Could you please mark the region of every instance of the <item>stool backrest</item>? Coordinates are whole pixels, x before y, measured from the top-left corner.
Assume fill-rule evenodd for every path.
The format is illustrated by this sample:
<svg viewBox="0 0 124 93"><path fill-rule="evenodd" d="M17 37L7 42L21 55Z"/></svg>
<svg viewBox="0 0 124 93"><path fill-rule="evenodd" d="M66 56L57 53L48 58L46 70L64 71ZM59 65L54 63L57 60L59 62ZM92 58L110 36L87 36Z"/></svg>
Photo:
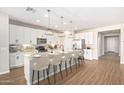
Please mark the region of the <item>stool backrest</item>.
<svg viewBox="0 0 124 93"><path fill-rule="evenodd" d="M54 65L59 64L60 64L61 60L61 55L57 54L59 55L51 55L49 58L50 64Z"/></svg>
<svg viewBox="0 0 124 93"><path fill-rule="evenodd" d="M49 59L48 56L41 56L40 58L36 58L30 61L34 62L33 63L33 68L37 69L41 69L47 67L48 67L49 63Z"/></svg>

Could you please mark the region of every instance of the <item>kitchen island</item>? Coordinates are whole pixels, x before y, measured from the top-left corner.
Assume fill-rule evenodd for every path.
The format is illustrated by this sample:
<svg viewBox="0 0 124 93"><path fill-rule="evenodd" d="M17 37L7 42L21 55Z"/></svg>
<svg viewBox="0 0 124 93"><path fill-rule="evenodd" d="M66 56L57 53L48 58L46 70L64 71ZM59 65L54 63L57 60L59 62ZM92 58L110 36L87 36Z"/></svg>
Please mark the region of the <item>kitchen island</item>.
<svg viewBox="0 0 124 93"><path fill-rule="evenodd" d="M44 55L47 56L48 54L52 54L52 55L57 53L57 51L54 53L47 52L39 53L28 53L24 54L24 72L25 78L27 82L28 85L31 85L32 83L32 76L33 68L32 70L33 64L36 63L31 60L39 58ZM50 70L49 74L50 72L49 76L53 75L53 71L54 73L52 66L50 66ZM34 83L37 83L37 73L35 73L34 76ZM40 73L40 80L43 80L44 79L42 71ZM64 63L62 63L62 70L66 69L65 68ZM47 78L46 71L45 73L45 78ZM57 70L57 74L59 71L60 70ZM69 67L69 64L66 65ZM68 52L64 52L62 53L66 53ZM73 61L72 64L73 65L74 65ZM71 50L70 52L72 52Z"/></svg>

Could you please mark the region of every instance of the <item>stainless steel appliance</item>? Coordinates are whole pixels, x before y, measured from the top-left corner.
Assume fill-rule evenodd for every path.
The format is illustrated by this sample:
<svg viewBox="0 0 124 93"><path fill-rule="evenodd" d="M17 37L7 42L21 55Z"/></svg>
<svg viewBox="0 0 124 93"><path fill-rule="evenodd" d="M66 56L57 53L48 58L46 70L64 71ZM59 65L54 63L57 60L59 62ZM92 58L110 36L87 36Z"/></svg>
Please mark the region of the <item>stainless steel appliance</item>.
<svg viewBox="0 0 124 93"><path fill-rule="evenodd" d="M45 38L37 38L37 45L42 44L46 44L47 43L47 39Z"/></svg>
<svg viewBox="0 0 124 93"><path fill-rule="evenodd" d="M21 51L21 45L17 44L10 44L9 47L9 51L10 53L14 53L20 51Z"/></svg>
<svg viewBox="0 0 124 93"><path fill-rule="evenodd" d="M39 51L37 52L46 52L47 50L46 51L45 46L36 46L36 48L35 49Z"/></svg>
<svg viewBox="0 0 124 93"><path fill-rule="evenodd" d="M82 50L86 48L85 41L85 39L81 39L81 48Z"/></svg>
<svg viewBox="0 0 124 93"><path fill-rule="evenodd" d="M85 41L85 39L75 39L73 42L73 49L81 49L82 50L86 48Z"/></svg>

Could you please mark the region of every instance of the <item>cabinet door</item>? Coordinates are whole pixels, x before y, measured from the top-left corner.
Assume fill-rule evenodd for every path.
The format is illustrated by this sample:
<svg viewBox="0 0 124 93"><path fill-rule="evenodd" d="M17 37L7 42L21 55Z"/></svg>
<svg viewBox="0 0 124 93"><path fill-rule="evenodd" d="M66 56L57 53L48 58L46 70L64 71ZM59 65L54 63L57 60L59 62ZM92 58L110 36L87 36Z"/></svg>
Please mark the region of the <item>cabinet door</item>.
<svg viewBox="0 0 124 93"><path fill-rule="evenodd" d="M32 44L36 44L37 42L37 31L34 29L32 29L31 32L31 42Z"/></svg>
<svg viewBox="0 0 124 93"><path fill-rule="evenodd" d="M90 49L88 50L87 51L87 56L89 60L92 60L92 50Z"/></svg>
<svg viewBox="0 0 124 93"><path fill-rule="evenodd" d="M41 38L42 36L42 31L41 30L37 30L37 38Z"/></svg>
<svg viewBox="0 0 124 93"><path fill-rule="evenodd" d="M87 52L85 48L84 51L84 58L87 59Z"/></svg>
<svg viewBox="0 0 124 93"><path fill-rule="evenodd" d="M15 55L11 54L10 55L10 61L9 59L10 64L10 68L13 68L15 65Z"/></svg>
<svg viewBox="0 0 124 93"><path fill-rule="evenodd" d="M93 32L88 32L84 33L84 36L86 44L93 44Z"/></svg>
<svg viewBox="0 0 124 93"><path fill-rule="evenodd" d="M24 37L23 34L24 36L23 31L23 27L19 26L18 26L16 28L16 43L19 44L23 44L23 39Z"/></svg>
<svg viewBox="0 0 124 93"><path fill-rule="evenodd" d="M23 27L24 39L24 44L29 44L30 42L30 33L31 33L29 28L25 27Z"/></svg>
<svg viewBox="0 0 124 93"><path fill-rule="evenodd" d="M16 58L16 66L18 67L23 65L24 63L24 59L22 53L17 53L16 56L15 60Z"/></svg>
<svg viewBox="0 0 124 93"><path fill-rule="evenodd" d="M9 28L9 43L11 44L15 44L16 43L15 40L15 31L16 27L14 25L10 25Z"/></svg>
<svg viewBox="0 0 124 93"><path fill-rule="evenodd" d="M93 44L93 32L89 32L88 35L89 40L88 38L89 41L89 44Z"/></svg>
<svg viewBox="0 0 124 93"><path fill-rule="evenodd" d="M81 37L82 35L82 37L80 38L85 39L85 33L82 33Z"/></svg>

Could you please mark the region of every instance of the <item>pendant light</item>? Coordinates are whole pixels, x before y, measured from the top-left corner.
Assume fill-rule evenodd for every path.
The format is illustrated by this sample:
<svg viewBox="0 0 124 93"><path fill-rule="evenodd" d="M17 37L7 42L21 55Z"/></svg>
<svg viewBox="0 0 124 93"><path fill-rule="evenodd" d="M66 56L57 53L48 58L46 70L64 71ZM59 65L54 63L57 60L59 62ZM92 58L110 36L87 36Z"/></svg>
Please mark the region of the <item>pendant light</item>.
<svg viewBox="0 0 124 93"><path fill-rule="evenodd" d="M51 10L49 9L47 9L48 15L48 24L47 29L48 31L52 29L50 27L51 25L51 18L50 14ZM53 36L53 34L51 33L45 33L45 35Z"/></svg>
<svg viewBox="0 0 124 93"><path fill-rule="evenodd" d="M62 29L61 29L63 32L63 21L64 17L63 16L59 17L61 18L61 23Z"/></svg>
<svg viewBox="0 0 124 93"><path fill-rule="evenodd" d="M63 21L64 17L63 16L59 17L61 18L61 31L63 31ZM64 36L66 35L62 36L60 37L66 37Z"/></svg>
<svg viewBox="0 0 124 93"><path fill-rule="evenodd" d="M69 35L70 38L73 38L73 33L72 35L73 31L73 28L72 21L70 21L70 29L71 33Z"/></svg>

